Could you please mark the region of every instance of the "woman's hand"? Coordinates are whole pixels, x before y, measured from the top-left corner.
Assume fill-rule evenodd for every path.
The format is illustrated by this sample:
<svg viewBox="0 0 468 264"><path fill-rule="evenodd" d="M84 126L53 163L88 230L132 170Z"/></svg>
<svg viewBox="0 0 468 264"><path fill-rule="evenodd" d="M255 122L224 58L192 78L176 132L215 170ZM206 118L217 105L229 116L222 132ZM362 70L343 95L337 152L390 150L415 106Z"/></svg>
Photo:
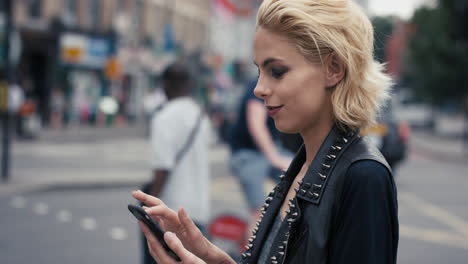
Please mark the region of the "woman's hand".
<svg viewBox="0 0 468 264"><path fill-rule="evenodd" d="M168 232L164 233L164 239L166 243L182 261L178 262L173 258L167 254L165 250L159 242L154 235L145 224L140 221L139 225L147 240L149 251L151 255L156 261L158 263L164 264L169 263L199 264L206 263L186 249L184 247L182 243L174 233Z"/></svg>
<svg viewBox="0 0 468 264"><path fill-rule="evenodd" d="M166 206L163 201L157 198L139 191L132 192L134 198L149 206L150 207L145 207L145 211L154 219L159 223L164 230L175 233L178 241L180 241L182 247L195 255L199 258L208 263L235 263L228 255L206 239L187 214L182 207L177 213Z"/></svg>

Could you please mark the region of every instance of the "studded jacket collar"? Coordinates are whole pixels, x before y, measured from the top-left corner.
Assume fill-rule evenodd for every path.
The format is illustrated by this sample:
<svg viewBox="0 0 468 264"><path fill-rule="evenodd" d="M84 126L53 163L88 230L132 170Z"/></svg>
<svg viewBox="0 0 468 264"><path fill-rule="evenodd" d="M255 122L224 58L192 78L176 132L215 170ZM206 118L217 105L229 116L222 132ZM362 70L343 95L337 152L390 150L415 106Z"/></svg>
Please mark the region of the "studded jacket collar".
<svg viewBox="0 0 468 264"><path fill-rule="evenodd" d="M367 159L375 160L383 164L390 170L386 162L379 152L368 144L355 132L345 132L335 126L330 132L320 148L314 160L296 191L295 197L289 201L289 209L269 253L268 262L273 264L284 263L327 263L327 244L331 235L332 216L337 207L335 202L339 201L344 175L351 164L358 160ZM268 196L261 212L261 218L255 229L240 263L257 263L263 243L266 239L288 191L306 159L306 153L303 145L288 169L274 189ZM305 234L309 236L306 252L296 252Z"/></svg>

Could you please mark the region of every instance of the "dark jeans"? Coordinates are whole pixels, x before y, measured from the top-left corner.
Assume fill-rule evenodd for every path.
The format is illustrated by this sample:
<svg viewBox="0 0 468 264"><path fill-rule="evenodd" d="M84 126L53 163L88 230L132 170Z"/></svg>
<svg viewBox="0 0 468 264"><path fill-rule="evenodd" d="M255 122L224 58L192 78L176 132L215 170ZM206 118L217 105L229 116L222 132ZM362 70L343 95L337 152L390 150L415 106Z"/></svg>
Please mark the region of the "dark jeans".
<svg viewBox="0 0 468 264"><path fill-rule="evenodd" d="M143 264L157 264L157 263L150 254L149 249L147 245L147 241L143 233L141 233L142 241L143 254L142 258ZM194 221L195 225L199 228L204 235L206 235L207 234L204 225L201 225L201 224Z"/></svg>

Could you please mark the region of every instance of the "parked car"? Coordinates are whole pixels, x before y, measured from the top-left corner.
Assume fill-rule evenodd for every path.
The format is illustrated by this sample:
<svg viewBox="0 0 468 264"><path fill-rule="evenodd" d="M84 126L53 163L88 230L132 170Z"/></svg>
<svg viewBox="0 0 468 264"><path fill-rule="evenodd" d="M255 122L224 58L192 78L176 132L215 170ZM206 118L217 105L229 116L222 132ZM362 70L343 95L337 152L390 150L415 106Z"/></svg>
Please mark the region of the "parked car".
<svg viewBox="0 0 468 264"><path fill-rule="evenodd" d="M393 108L394 114L399 120L403 120L407 122L412 128L417 129L429 129L433 128L435 124L434 115L434 111L430 105L422 101L417 99L412 93L406 90L402 90L394 95L393 104Z"/></svg>
<svg viewBox="0 0 468 264"><path fill-rule="evenodd" d="M396 118L394 114L392 104L389 104L382 112L378 120L376 125L363 130L361 130L361 135L366 137L378 147L389 164L393 169L407 157L408 143L410 135L410 125L405 121L401 121Z"/></svg>

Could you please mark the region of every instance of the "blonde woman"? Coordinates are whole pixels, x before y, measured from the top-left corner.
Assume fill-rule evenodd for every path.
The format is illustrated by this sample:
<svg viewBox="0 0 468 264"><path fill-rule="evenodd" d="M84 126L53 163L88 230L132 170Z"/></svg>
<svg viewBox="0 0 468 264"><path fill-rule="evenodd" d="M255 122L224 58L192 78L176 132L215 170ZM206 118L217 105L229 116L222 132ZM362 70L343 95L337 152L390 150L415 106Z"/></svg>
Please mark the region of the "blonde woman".
<svg viewBox="0 0 468 264"><path fill-rule="evenodd" d="M396 263L398 231L396 188L390 168L378 150L359 136L359 130L372 124L380 106L388 96L390 80L382 71L382 66L373 60L373 30L368 18L352 0L264 0L259 10L254 45L254 61L259 70L258 83L254 91L255 95L263 100L269 114L274 119L277 130L288 133L301 133L304 143L279 183L269 195L263 208L262 216L239 263L334 263L386 264ZM147 212L160 222L167 232L164 237L168 244L181 258L183 263L235 263L227 255L201 235L183 209L177 213L167 208L161 200L137 191L132 196L148 205ZM173 259L166 254L154 237L144 226L140 225L149 241L150 251L158 263L174 263Z"/></svg>

